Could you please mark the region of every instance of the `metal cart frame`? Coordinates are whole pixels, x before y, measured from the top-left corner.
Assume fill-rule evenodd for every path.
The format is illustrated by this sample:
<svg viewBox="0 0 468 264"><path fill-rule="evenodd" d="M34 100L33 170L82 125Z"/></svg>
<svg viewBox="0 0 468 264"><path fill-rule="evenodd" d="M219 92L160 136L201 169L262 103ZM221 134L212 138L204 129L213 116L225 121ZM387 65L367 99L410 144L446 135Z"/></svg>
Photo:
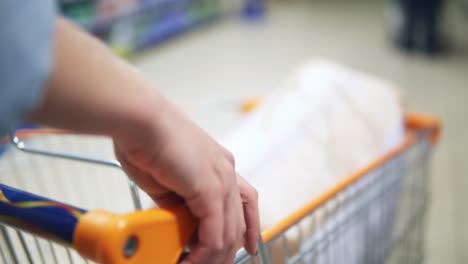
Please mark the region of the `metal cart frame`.
<svg viewBox="0 0 468 264"><path fill-rule="evenodd" d="M422 263L424 256L424 221L428 203L428 168L432 147L437 143L440 132L440 120L425 114L407 113L406 118L407 133L403 143L362 169L349 176L272 227L262 232L258 256L250 256L242 248L237 255L234 263ZM0 260L4 263L78 263L73 256L73 249L86 259L106 264L149 263L176 263L196 228L197 222L185 207L167 209L141 210L137 187L129 181L130 192L136 212L117 214L101 210L86 210L0 184L0 240ZM30 148L22 139L41 135L70 133L66 131L39 129L20 130L2 142L9 141L16 149L10 155L22 155L18 151L119 168L119 162ZM50 240L66 246L66 259L58 259ZM49 243L53 258L47 257L41 252L44 248L39 241L44 239ZM297 240L288 239L287 232L296 232ZM31 236L30 244L26 241L25 236ZM25 256L23 261L18 255Z"/></svg>

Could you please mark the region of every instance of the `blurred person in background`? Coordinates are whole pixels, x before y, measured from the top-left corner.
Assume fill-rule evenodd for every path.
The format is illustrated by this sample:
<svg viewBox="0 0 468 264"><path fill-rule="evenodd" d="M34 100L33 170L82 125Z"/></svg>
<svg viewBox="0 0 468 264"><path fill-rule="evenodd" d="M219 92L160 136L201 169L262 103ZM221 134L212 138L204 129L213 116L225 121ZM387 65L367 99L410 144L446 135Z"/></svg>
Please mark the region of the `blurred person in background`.
<svg viewBox="0 0 468 264"><path fill-rule="evenodd" d="M402 21L400 31L397 37L397 45L402 49L408 51L417 50L421 50L430 55L440 53L444 51L439 30L443 6L443 0L397 0L401 13Z"/></svg>
<svg viewBox="0 0 468 264"><path fill-rule="evenodd" d="M53 1L23 0L5 0L0 2L0 33L2 40L0 44L0 135L6 135L7 131L18 122L24 120L83 133L104 135L113 138L116 156L129 176L162 207L173 206L182 202L188 206L194 216L199 219L198 234L184 263L231 263L239 247L244 246L250 254L255 254L260 233L257 195L256 190L235 172L234 157L185 116L171 103L158 93L154 86L136 69L111 53L107 47L85 32L55 14Z"/></svg>

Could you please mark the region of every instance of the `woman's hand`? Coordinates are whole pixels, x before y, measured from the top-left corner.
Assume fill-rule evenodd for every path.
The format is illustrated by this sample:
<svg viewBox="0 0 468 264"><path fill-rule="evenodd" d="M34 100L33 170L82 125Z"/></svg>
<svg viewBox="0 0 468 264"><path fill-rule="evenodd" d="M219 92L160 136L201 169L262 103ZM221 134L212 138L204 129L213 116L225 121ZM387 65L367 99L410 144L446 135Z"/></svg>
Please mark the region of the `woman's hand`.
<svg viewBox="0 0 468 264"><path fill-rule="evenodd" d="M193 252L184 260L188 263L232 263L238 248L244 245L252 255L256 252L256 243L260 233L256 190L243 179L236 174L234 158L231 153L217 143L181 113L168 103L164 101L159 104L161 110L154 117L147 130L136 132L134 137L128 137L124 139L114 138L116 155L125 170L130 176L159 206L169 207L182 202L186 203L195 217L199 218L199 226L195 244L191 247Z"/></svg>

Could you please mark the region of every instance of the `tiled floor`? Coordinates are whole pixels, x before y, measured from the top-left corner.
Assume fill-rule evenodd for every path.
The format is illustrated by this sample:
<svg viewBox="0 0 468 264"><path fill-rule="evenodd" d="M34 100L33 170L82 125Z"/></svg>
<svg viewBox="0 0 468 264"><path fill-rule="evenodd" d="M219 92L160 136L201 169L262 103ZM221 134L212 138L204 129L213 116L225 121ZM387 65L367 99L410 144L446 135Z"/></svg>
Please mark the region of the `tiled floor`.
<svg viewBox="0 0 468 264"><path fill-rule="evenodd" d="M265 19L254 23L243 22L237 19L226 19L212 25L183 36L142 55L134 61L161 90L166 95L176 101L190 104L241 95L260 95L275 87L293 68L309 59L320 57L337 61L393 81L401 85L406 94L409 108L438 114L444 122L443 138L434 158L432 184L432 202L430 212L426 247L428 263L468 263L468 212L466 202L468 195L468 147L468 17L464 19L456 1L448 10L450 33L454 48L453 53L443 57L429 58L416 54L405 55L392 48L388 40L383 20L384 4L380 1L318 1L301 2L289 1L283 4L275 4ZM216 135L220 131L210 131Z"/></svg>

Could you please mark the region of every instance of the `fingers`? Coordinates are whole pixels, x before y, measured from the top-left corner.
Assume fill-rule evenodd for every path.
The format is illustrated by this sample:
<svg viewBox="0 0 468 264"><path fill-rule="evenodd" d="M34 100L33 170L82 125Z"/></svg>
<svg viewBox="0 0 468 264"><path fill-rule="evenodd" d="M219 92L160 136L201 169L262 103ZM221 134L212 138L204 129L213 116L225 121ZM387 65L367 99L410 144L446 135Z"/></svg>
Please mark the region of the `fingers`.
<svg viewBox="0 0 468 264"><path fill-rule="evenodd" d="M246 227L242 204L241 196L237 185L234 180L234 184L227 182L230 187L225 187L215 188L218 190L226 190L225 194L216 192L212 193L211 196L206 195L202 200L203 205L196 201L188 201L189 207L197 205L197 207L213 208L216 203L216 210L210 209L208 215L200 217L200 225L198 231L198 240L196 244L192 249L193 250L182 263L188 263L192 264L199 263L214 263L212 264L232 263L237 251L243 244Z"/></svg>
<svg viewBox="0 0 468 264"><path fill-rule="evenodd" d="M200 223L198 229L198 240L196 244L192 249L191 253L180 264L214 263L215 260L221 263L220 259L220 255L224 250L223 231L224 227L223 214L223 205L221 201L211 205L211 209L208 215L200 218Z"/></svg>
<svg viewBox="0 0 468 264"><path fill-rule="evenodd" d="M191 248L192 252L181 262L185 264L212 264L232 263L238 249L243 245L250 254L255 254L257 247L257 242L260 232L258 214L258 199L256 190L235 173L235 157L228 151L208 140L203 140L193 148L179 148L184 140L175 140L173 145L164 149L163 158L151 166L143 166L129 153L124 152L116 146L116 154L124 169L142 189L148 193L160 206L169 207L180 202L185 202L193 214L199 221L196 240ZM202 149L196 149L199 144Z"/></svg>
<svg viewBox="0 0 468 264"><path fill-rule="evenodd" d="M228 245L224 264L225 263L231 264L238 250L243 244L246 227L241 197L237 185L235 191L231 192L231 197L227 201L225 205L225 217L227 225L225 225L224 236L226 243Z"/></svg>
<svg viewBox="0 0 468 264"><path fill-rule="evenodd" d="M246 224L245 241L244 247L251 255L255 255L257 250L258 244L257 242L261 232L259 219L258 200L258 194L256 190L244 179L238 175L238 182L243 203L243 210Z"/></svg>

